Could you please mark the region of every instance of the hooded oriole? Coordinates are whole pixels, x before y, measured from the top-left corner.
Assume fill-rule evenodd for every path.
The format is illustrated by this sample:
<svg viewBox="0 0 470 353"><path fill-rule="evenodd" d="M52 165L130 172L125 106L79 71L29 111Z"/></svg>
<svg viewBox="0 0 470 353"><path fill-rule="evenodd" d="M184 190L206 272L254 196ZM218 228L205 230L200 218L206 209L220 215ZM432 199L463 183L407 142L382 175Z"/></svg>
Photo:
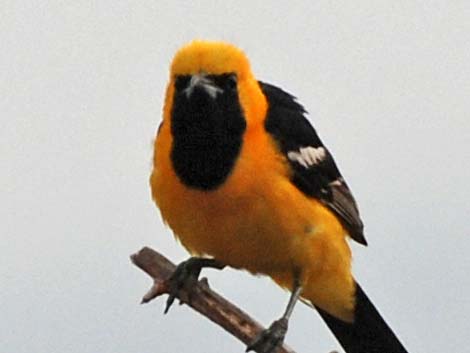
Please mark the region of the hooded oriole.
<svg viewBox="0 0 470 353"><path fill-rule="evenodd" d="M276 283L292 292L288 307L281 319L276 321L248 347L259 352L271 352L283 340L289 317L298 298L315 307L348 353L396 353L406 351L353 278L351 271L351 252L347 240L348 236L365 245L363 226L356 203L332 156L308 121L303 106L290 94L275 86L256 80L250 68L248 59L240 49L224 42L194 41L179 50L172 61L161 124L155 141L154 168L151 177L152 194L164 220L188 251L195 257L179 266L175 278L191 272L196 278L203 266L221 267L228 266L270 276ZM170 295L167 310L175 297Z"/></svg>

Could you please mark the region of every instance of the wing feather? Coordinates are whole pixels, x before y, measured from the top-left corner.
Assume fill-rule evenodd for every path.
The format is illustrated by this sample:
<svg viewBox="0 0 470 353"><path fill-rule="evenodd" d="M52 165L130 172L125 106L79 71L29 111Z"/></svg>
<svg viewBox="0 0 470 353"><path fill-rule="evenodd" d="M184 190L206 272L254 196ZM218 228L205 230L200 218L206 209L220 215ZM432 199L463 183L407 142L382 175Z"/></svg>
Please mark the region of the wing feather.
<svg viewBox="0 0 470 353"><path fill-rule="evenodd" d="M356 202L348 186L341 175L331 154L323 144L314 129L305 116L306 112L303 106L290 94L275 86L259 81L260 86L268 101L269 105L268 113L265 124L265 128L279 144L281 150L285 155L293 170L292 182L303 192L310 197L315 197L336 214L353 239L362 244L367 245L364 235L363 225Z"/></svg>

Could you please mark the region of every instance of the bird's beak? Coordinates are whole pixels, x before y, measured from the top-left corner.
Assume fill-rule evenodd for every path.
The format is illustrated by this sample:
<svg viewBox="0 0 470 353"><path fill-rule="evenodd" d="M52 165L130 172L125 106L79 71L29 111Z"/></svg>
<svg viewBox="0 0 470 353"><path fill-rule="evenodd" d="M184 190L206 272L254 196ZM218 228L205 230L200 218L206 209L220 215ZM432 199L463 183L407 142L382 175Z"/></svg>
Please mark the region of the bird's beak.
<svg viewBox="0 0 470 353"><path fill-rule="evenodd" d="M204 73L199 73L191 76L191 78L188 86L184 90L184 94L185 92L187 99L191 96L193 92L196 87L200 87L204 89L209 96L214 100L218 94L224 91L219 87Z"/></svg>

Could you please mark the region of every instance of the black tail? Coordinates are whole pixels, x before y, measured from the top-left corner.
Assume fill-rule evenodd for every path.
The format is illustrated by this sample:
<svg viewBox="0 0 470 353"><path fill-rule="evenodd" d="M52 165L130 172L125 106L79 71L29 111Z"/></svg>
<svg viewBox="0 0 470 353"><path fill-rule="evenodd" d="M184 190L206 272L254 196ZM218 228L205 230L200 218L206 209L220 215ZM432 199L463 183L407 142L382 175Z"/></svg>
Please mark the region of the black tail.
<svg viewBox="0 0 470 353"><path fill-rule="evenodd" d="M407 353L407 351L384 320L356 281L356 301L355 318L353 323L347 323L332 316L318 308L317 309L321 316L347 353Z"/></svg>

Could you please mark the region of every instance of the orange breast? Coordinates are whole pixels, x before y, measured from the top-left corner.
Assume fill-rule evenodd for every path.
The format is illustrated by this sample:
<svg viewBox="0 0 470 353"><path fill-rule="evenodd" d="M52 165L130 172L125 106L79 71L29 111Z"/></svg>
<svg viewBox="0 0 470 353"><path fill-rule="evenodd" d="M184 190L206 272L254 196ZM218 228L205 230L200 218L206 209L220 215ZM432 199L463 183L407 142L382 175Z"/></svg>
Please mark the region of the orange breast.
<svg viewBox="0 0 470 353"><path fill-rule="evenodd" d="M270 275L282 286L291 288L293 271L300 271L305 284L304 297L328 311L346 317L352 306L352 293L353 289L350 265L351 256L342 225L330 211L314 199L307 197L290 182L288 165L263 127L248 127L240 154L233 171L223 185L212 191L191 190L181 183L172 168L170 159L171 137L168 124L164 124L157 139L154 161L155 166L151 178L152 193L164 219L184 246L193 254L211 256L233 267L246 269L251 272ZM319 291L322 286L327 290Z"/></svg>

